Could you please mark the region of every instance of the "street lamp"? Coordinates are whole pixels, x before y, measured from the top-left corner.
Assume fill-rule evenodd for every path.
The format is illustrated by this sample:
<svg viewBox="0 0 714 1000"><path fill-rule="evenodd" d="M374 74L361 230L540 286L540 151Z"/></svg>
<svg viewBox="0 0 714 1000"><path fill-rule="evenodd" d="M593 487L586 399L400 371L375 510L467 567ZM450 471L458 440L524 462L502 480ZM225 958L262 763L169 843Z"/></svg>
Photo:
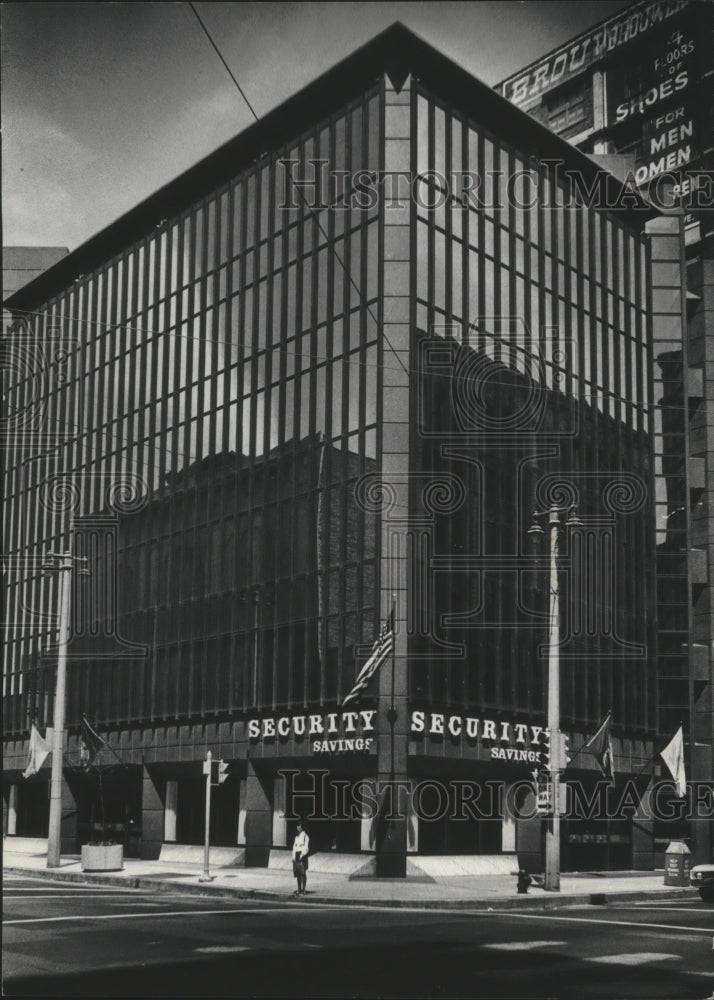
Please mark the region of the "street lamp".
<svg viewBox="0 0 714 1000"><path fill-rule="evenodd" d="M575 505L563 506L551 506L548 511L534 511L532 524L527 533L538 543L545 534L537 519L547 517L550 530L549 609L548 676L548 713L547 717L550 739L549 797L552 813L546 834L545 889L549 891L560 891L560 798L559 783L561 766L560 711L560 671L559 654L560 632L560 602L558 572L559 545L561 528L561 515L567 512L566 529L582 525L575 514Z"/></svg>
<svg viewBox="0 0 714 1000"><path fill-rule="evenodd" d="M74 557L71 552L72 531L70 530L70 551L62 553L48 553L49 561L42 566L46 573L59 571L59 602L60 612L57 666L53 720L54 728L51 779L47 861L47 868L55 868L60 866L64 730L66 699L66 668L70 626L72 577L75 562L79 563L79 574L89 575L86 558Z"/></svg>

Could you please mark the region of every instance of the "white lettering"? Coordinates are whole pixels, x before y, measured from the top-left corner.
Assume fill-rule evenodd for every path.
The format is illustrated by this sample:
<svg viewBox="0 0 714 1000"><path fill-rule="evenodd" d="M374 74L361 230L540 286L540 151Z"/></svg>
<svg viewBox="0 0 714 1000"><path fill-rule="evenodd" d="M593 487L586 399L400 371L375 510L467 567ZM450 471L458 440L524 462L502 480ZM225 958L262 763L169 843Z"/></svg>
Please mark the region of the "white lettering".
<svg viewBox="0 0 714 1000"><path fill-rule="evenodd" d="M431 716L430 732L436 734L443 734L444 730L444 716L440 713L432 713Z"/></svg>
<svg viewBox="0 0 714 1000"><path fill-rule="evenodd" d="M479 722L479 718L467 717L466 722L466 727L467 737L470 739L476 739L478 735Z"/></svg>
<svg viewBox="0 0 714 1000"><path fill-rule="evenodd" d="M354 732L356 727L356 723L358 718L358 713L354 712L343 713L343 718L345 722L345 730L348 732Z"/></svg>
<svg viewBox="0 0 714 1000"><path fill-rule="evenodd" d="M527 733L528 729L528 726L524 724L516 724L514 728L515 728L516 740L517 743L525 743Z"/></svg>
<svg viewBox="0 0 714 1000"><path fill-rule="evenodd" d="M250 719L248 722L248 735L249 739L256 739L260 737L260 720L256 719Z"/></svg>
<svg viewBox="0 0 714 1000"><path fill-rule="evenodd" d="M646 109L651 107L672 94L684 89L689 83L688 71L683 70L672 79L663 81L649 89L645 93L620 104L616 108L615 115L618 122L623 121L632 115L644 113Z"/></svg>
<svg viewBox="0 0 714 1000"><path fill-rule="evenodd" d="M482 728L482 738L485 740L496 740L497 738L496 727L494 722L490 720L484 720Z"/></svg>
<svg viewBox="0 0 714 1000"><path fill-rule="evenodd" d="M662 129L663 126L670 125L675 122L684 115L686 109L682 106L680 106L676 109L672 110L657 118L655 123L655 127L658 131Z"/></svg>
<svg viewBox="0 0 714 1000"><path fill-rule="evenodd" d="M671 17L686 5L687 0L657 0L634 14L627 14L614 18L604 26L596 29L587 37L574 42L553 56L549 56L539 65L532 67L528 72L509 81L504 88L504 93L513 103L522 104L530 98L562 81L567 67L567 75L571 75L600 58L606 53L611 52ZM684 42L675 52L675 56L689 53L689 43Z"/></svg>
<svg viewBox="0 0 714 1000"><path fill-rule="evenodd" d="M274 719L270 718L263 719L263 738L271 738L275 736L275 724Z"/></svg>
<svg viewBox="0 0 714 1000"><path fill-rule="evenodd" d="M635 180L638 185L646 183L661 173L675 170L691 161L691 147L688 145L681 149L672 151L656 160L651 161L638 167L635 173Z"/></svg>
<svg viewBox="0 0 714 1000"><path fill-rule="evenodd" d="M461 735L462 721L459 716L451 716L448 721L448 727L449 731L452 736L457 737Z"/></svg>
<svg viewBox="0 0 714 1000"><path fill-rule="evenodd" d="M310 735L317 733L324 733L324 727L321 715L310 715L309 718L310 730L309 728Z"/></svg>
<svg viewBox="0 0 714 1000"><path fill-rule="evenodd" d="M372 731L374 727L373 726L372 721L376 713L376 710L370 710L368 711L360 711L360 715L362 719L363 723L363 727L365 731Z"/></svg>
<svg viewBox="0 0 714 1000"><path fill-rule="evenodd" d="M411 721L411 731L414 733L424 733L424 712L422 711L416 710L412 712Z"/></svg>
<svg viewBox="0 0 714 1000"><path fill-rule="evenodd" d="M300 736L305 735L306 731L306 720L305 716L296 716L293 720L293 728L296 735Z"/></svg>
<svg viewBox="0 0 714 1000"><path fill-rule="evenodd" d="M287 717L281 717L277 723L277 729L278 735L283 736L287 736L289 733L290 723L290 719Z"/></svg>

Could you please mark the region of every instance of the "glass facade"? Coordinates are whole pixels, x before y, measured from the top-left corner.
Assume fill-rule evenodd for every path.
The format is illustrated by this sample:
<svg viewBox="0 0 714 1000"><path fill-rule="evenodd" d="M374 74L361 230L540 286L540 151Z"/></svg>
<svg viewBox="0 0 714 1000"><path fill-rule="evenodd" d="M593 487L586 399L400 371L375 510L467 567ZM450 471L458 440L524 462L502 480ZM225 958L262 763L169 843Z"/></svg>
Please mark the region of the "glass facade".
<svg viewBox="0 0 714 1000"><path fill-rule="evenodd" d="M163 840L200 840L201 758L212 740L236 767L216 797L221 843L242 844L266 865L271 847L285 846L287 797L276 786L279 766L298 760L302 785L315 758L337 783L446 772L456 756L470 777L527 777L527 758L492 755L493 739L414 739L411 710L476 715L509 728L546 725L548 554L529 547L532 510L574 509L579 523L562 534L561 568L561 725L572 734L591 735L610 710L630 770L657 730L656 575L670 538L655 537L655 515L672 512L676 495L654 495L652 476L669 474L666 419L652 382L652 312L665 314L648 290L660 258L654 256L639 213L593 208L574 177L525 150L515 119L501 133L497 110L471 116L479 102L417 74L399 85L380 68L359 97L338 97L296 138L285 141L285 124L268 151L223 184L207 176L173 213L117 253L100 256L59 295L38 302L12 336L43 373L39 409L32 364L9 386L13 412L31 414L37 426L16 428L7 470L8 636L4 696L5 737L23 744L31 722L51 725L56 664L56 577L42 573L45 554L72 545L91 573L74 577L67 710L72 755L82 712L112 737L134 767L132 796L147 816L154 857L163 839L154 817L164 809ZM316 733L346 736L343 703L368 655L395 591L395 656L359 698L372 711L359 755L321 749ZM449 822L413 829L423 853L511 851L515 832L490 821L453 829ZM377 833L353 819L315 834L323 849L375 850ZM657 322L658 360L667 364L666 319ZM572 154L589 179L590 163Z"/></svg>
<svg viewBox="0 0 714 1000"><path fill-rule="evenodd" d="M535 574L524 574L524 543L532 509L556 483L576 507L584 527L571 538L562 585L568 619L561 651L564 719L568 725L588 728L612 711L632 731L651 733L656 725L654 634L654 550L652 545L650 367L647 303L648 244L626 220L586 208L572 185L422 92L417 96L415 158L421 188L416 198L416 317L425 339L420 352L422 383L415 467L458 475L469 497L457 513L437 517L433 544L443 557L442 585L435 586L435 620L462 621L443 633L465 650L459 657L438 651L433 632L414 641L411 694L429 704L464 704L533 715L546 707L543 632L533 621L542 599ZM634 492L625 505L613 503L612 490L620 481ZM630 566L650 567L635 584ZM441 337L450 348L447 361L437 349Z"/></svg>
<svg viewBox="0 0 714 1000"><path fill-rule="evenodd" d="M354 643L373 640L376 539L374 518L349 503L357 478L375 466L377 442L377 388L378 210L346 188L323 193L340 204L312 211L322 176L352 176L379 167L380 103L378 88L197 202L36 310L19 333L32 353L55 346L41 428L52 442L47 454L27 453L29 439L19 429L9 471L7 553L23 564L8 580L9 621L14 625L5 692L5 732L25 732L33 716L46 723L55 663L42 654L55 635L46 617L56 599L39 566L43 552L66 546L71 516L80 544L87 517L117 515L117 549L92 565L96 581L75 593L75 634L87 633L70 672L70 724L81 710L110 724L336 699L352 681ZM101 643L108 621L95 591L105 585L118 588L118 636L149 651L138 660L127 647L115 664ZM29 375L13 387L18 409L35 388ZM318 187L309 191L289 182L292 176L316 178ZM82 614L95 621L91 631L81 625ZM257 674L243 665L257 657ZM108 661L97 669L93 652Z"/></svg>
<svg viewBox="0 0 714 1000"><path fill-rule="evenodd" d="M664 18L648 21L651 5L642 0L609 21L612 36L639 17L644 30L634 36L625 35L620 53L607 47L570 80L549 71L559 59L556 52L548 53L501 84L499 89L577 146L621 170L669 214L676 204L682 210L673 228L671 221L652 230L653 398L655 473L653 492L656 509L659 733L671 735L683 724L688 779L706 786L714 772L714 657L714 532L711 496L714 438L704 430L711 401L712 357L705 345L712 342L711 276L714 241L709 183L712 167L714 48L711 44L714 10L711 4L692 2L664 6ZM710 814L693 818L690 824L663 823L659 846L662 852L670 839L686 835L696 861L710 861L714 834ZM567 42L564 49L576 54L591 46L600 26ZM575 125L570 114L592 103L591 121ZM686 269L686 289L681 288L680 273ZM531 87L524 106L526 80Z"/></svg>

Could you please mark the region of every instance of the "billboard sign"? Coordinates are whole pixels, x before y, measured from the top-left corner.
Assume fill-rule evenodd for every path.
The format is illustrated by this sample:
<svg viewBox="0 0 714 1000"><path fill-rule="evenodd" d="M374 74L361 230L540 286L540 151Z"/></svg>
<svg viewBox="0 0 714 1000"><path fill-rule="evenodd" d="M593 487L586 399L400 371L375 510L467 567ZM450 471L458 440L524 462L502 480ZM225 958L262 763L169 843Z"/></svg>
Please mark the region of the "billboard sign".
<svg viewBox="0 0 714 1000"><path fill-rule="evenodd" d="M559 85L633 41L661 25L686 7L688 0L653 0L614 16L588 33L582 35L507 79L498 88L505 97L516 105L525 106L545 92Z"/></svg>

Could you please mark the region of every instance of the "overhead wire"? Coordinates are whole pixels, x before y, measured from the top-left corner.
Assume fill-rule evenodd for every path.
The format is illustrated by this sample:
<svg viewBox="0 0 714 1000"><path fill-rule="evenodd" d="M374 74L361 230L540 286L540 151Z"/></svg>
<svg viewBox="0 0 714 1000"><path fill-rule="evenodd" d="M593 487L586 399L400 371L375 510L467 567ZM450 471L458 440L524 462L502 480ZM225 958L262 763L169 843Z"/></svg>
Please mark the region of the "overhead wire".
<svg viewBox="0 0 714 1000"><path fill-rule="evenodd" d="M362 305L367 311L379 330L380 326L368 304L364 303L362 291L353 278L334 245L330 246L330 240L314 210L309 204L302 190L296 185L291 176L291 181L295 190L320 231L327 241L334 257L338 261L349 281L355 290ZM189 5L202 27L211 44L251 112L256 122L261 121L250 103L212 37L205 24L201 19L192 1L188 0ZM395 355L405 374L409 373L392 345L386 333L382 327L380 334L389 348Z"/></svg>

